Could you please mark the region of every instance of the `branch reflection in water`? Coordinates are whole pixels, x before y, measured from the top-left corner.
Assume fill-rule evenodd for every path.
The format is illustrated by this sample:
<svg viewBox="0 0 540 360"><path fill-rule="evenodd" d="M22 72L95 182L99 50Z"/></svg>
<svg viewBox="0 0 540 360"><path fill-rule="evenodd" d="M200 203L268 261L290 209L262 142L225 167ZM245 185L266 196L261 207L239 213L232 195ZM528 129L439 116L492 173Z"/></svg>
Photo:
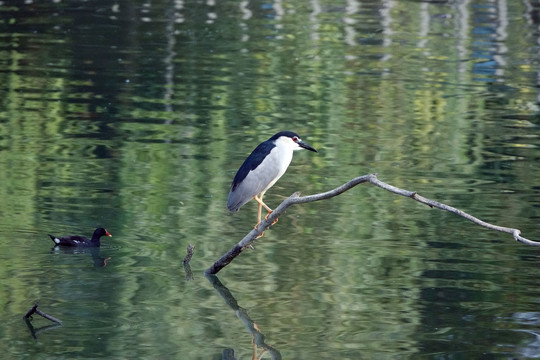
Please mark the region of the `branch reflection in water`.
<svg viewBox="0 0 540 360"><path fill-rule="evenodd" d="M253 354L254 354L253 359L260 359L265 352L268 352L272 359L278 360L282 359L280 352L265 342L265 338L258 326L250 317L247 313L247 311L239 306L237 301L227 287L224 286L216 275L205 274L209 281L218 292L228 306L235 311L236 316L242 321L246 328L250 333L252 337L252 341L254 345ZM262 348L262 353L257 357L256 355L258 347Z"/></svg>
<svg viewBox="0 0 540 360"><path fill-rule="evenodd" d="M32 337L36 342L37 340L37 335L41 332L52 330L57 328L62 327L62 324L58 323L46 325L38 328L37 329L32 325L31 320L27 318L23 318L29 330Z"/></svg>

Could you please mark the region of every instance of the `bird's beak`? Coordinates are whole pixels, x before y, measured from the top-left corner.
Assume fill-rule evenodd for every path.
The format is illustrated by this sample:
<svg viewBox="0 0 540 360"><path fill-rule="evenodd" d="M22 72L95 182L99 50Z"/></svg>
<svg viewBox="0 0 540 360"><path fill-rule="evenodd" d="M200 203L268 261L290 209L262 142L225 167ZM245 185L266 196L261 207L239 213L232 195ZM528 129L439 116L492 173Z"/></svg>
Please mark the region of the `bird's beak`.
<svg viewBox="0 0 540 360"><path fill-rule="evenodd" d="M111 237L113 236L106 230L105 231L106 234L104 235Z"/></svg>
<svg viewBox="0 0 540 360"><path fill-rule="evenodd" d="M317 152L318 151L306 143L302 141L298 141L297 143L300 147L305 149L308 150L315 152Z"/></svg>

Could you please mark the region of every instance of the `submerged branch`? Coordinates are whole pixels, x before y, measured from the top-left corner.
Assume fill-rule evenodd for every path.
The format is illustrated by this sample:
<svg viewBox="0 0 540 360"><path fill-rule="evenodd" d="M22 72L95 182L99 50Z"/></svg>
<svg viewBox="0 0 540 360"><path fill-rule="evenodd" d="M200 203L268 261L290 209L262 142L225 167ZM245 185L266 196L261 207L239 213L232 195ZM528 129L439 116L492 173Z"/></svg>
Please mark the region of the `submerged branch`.
<svg viewBox="0 0 540 360"><path fill-rule="evenodd" d="M296 192L282 202L268 217L261 221L258 227L250 232L230 250L214 263L210 268L205 271L206 274L217 274L222 268L226 266L245 249L250 247L254 240L274 223L285 211L291 205L317 201L331 198L341 194L362 183L368 182L376 186L393 193L410 198L426 205L448 211L465 218L476 224L491 230L512 234L515 240L531 246L540 246L540 242L530 240L521 236L521 231L518 229L499 226L481 220L463 211L448 205L420 196L417 192L413 192L398 188L379 180L376 174L368 174L356 178L332 190L322 193L300 197L300 192Z"/></svg>
<svg viewBox="0 0 540 360"><path fill-rule="evenodd" d="M30 310L24 315L24 319L28 319L35 313L53 322L60 324L63 322L43 312L38 309L37 308L39 304L39 302L36 302Z"/></svg>
<svg viewBox="0 0 540 360"><path fill-rule="evenodd" d="M192 244L190 244L187 246L186 255L184 259L183 262L184 266L185 265L189 264L193 255L194 247Z"/></svg>
<svg viewBox="0 0 540 360"><path fill-rule="evenodd" d="M191 259L193 255L194 247L191 243L187 247L187 252L185 257L183 261L182 260L183 265L186 275L186 280L189 281L193 280L193 274L189 262L190 264Z"/></svg>

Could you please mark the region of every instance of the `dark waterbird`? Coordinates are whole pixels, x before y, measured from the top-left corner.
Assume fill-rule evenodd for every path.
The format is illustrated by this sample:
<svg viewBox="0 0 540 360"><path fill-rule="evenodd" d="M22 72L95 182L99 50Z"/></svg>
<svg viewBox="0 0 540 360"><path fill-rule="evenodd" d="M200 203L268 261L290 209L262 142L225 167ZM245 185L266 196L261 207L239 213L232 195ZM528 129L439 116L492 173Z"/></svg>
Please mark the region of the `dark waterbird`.
<svg viewBox="0 0 540 360"><path fill-rule="evenodd" d="M102 228L97 228L94 232L91 239L82 236L72 235L64 237L57 237L53 235L49 234L48 235L57 246L85 247L100 247L100 238L105 235L110 237L112 236L106 229Z"/></svg>

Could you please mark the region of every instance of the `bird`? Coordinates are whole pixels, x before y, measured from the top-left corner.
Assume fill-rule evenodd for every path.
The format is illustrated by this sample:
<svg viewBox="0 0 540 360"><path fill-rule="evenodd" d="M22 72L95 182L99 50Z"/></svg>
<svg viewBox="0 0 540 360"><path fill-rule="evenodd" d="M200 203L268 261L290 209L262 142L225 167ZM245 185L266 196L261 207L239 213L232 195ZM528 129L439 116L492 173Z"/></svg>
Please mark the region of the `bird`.
<svg viewBox="0 0 540 360"><path fill-rule="evenodd" d="M292 159L293 151L304 149L316 152L318 151L300 139L298 134L291 131L283 131L277 133L264 142L260 143L246 159L237 172L233 180L231 185L227 203L227 209L232 212L236 212L245 204L253 198L258 204L258 220L255 227L256 229L261 221L262 206L268 211L266 218L271 214L273 210L263 202L263 197L266 191L273 186L286 171Z"/></svg>
<svg viewBox="0 0 540 360"><path fill-rule="evenodd" d="M91 239L76 235L72 235L64 237L57 237L53 235L49 234L48 235L57 246L85 247L100 247L100 238L105 235L111 237L113 236L104 228L97 228L94 232Z"/></svg>

